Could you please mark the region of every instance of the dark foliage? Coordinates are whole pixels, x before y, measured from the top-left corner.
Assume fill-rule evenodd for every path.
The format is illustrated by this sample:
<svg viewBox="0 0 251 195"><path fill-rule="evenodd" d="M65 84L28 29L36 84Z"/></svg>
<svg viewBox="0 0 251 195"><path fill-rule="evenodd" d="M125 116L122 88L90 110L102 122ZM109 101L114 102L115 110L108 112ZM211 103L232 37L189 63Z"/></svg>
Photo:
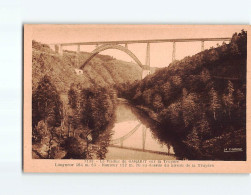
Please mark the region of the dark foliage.
<svg viewBox="0 0 251 195"><path fill-rule="evenodd" d="M246 72L247 50L247 33L243 30L241 33L233 35L231 42L199 53L191 57L187 57L180 61L176 61L165 68L159 69L154 75L150 75L141 81L137 81L130 85L120 85L116 88L119 90L119 95L129 100L134 104L142 108L151 116L156 116L154 119L159 122L161 129L158 133L162 140L166 140L171 132L179 141L174 144L175 153L182 158L194 159L229 160L235 159L242 160L246 159L246 93ZM224 148L242 148L243 152L228 154L224 152Z"/></svg>
<svg viewBox="0 0 251 195"><path fill-rule="evenodd" d="M62 103L60 99L59 95L55 87L51 82L49 77L45 75L39 83L37 88L32 95L32 121L33 137L36 141L37 140L39 136L37 137L35 136L39 134L39 132L37 132L37 128L38 122L42 120L45 124L47 128L53 128L58 127L61 125L62 113Z"/></svg>
<svg viewBox="0 0 251 195"><path fill-rule="evenodd" d="M60 141L60 133L57 128L60 127L63 115L62 112L62 103L60 99L59 95L55 87L51 82L50 78L46 74L38 84L38 87L34 91L32 95L32 137L33 145L36 145L38 147L33 147L33 151L39 158L43 157L44 158L54 158L56 150L58 149L58 145ZM42 154L38 151L43 145L47 149L45 149Z"/></svg>
<svg viewBox="0 0 251 195"><path fill-rule="evenodd" d="M140 78L140 69L137 65L117 60L110 56L98 55L90 61L83 71L83 75L76 75L75 68L79 68L81 64L90 56L90 53L84 52L77 53L73 51L68 51L64 50L64 54L60 55L52 50L48 45L32 41L32 79L33 101L32 111L33 143L33 158L97 158L104 159L107 152L107 148L111 135L111 128L113 123L114 117L113 113L116 105L116 95L111 86L116 83L121 83L128 80L133 81ZM78 148L75 154L70 148ZM49 117L46 115L48 109Z"/></svg>
<svg viewBox="0 0 251 195"><path fill-rule="evenodd" d="M69 106L73 109L74 117L75 121L74 122L76 127L80 126L84 129L88 129L92 137L93 144L97 140L99 135L107 128L110 122L113 118L116 102L116 95L115 91L104 88L99 87L93 88L83 89L79 86L76 87L72 85L68 95L69 97Z"/></svg>

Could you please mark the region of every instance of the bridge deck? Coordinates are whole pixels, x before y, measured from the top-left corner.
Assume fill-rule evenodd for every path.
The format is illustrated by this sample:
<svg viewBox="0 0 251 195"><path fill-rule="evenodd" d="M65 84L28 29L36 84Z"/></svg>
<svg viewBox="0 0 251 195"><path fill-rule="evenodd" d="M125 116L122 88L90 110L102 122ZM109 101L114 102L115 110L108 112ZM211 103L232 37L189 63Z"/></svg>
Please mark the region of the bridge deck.
<svg viewBox="0 0 251 195"><path fill-rule="evenodd" d="M66 43L54 43L49 45L73 46L74 45L92 45L109 44L126 44L143 43L155 43L172 42L193 42L210 41L230 41L231 39L231 37L223 37L221 38L199 38L181 39L160 39L142 40L131 40L113 41L104 41L88 42L84 42Z"/></svg>

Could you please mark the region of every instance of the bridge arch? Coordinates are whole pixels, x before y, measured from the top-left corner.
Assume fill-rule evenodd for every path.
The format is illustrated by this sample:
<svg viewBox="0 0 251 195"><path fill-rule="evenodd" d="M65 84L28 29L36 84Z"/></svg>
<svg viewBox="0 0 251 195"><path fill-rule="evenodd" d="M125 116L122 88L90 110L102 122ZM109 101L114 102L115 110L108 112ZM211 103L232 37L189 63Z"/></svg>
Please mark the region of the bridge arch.
<svg viewBox="0 0 251 195"><path fill-rule="evenodd" d="M116 49L124 52L130 56L143 70L143 66L139 59L128 49L127 48L120 45L102 45L98 47L94 50L92 52L89 58L81 65L80 69L82 69L87 65L89 61L93 58L99 53L105 50L112 49Z"/></svg>

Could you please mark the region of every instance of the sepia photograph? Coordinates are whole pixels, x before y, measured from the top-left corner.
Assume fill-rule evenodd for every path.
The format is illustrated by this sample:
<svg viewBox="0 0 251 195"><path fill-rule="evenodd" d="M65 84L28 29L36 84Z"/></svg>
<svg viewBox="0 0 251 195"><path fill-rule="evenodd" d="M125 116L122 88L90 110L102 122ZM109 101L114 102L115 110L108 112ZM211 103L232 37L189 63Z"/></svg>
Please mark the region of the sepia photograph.
<svg viewBox="0 0 251 195"><path fill-rule="evenodd" d="M251 194L251 82L251 9L251 0L176 1L156 0L152 1L84 0L45 0L41 1L23 0L0 1L0 62L1 66L0 89L0 194L13 195L19 194L52 195L80 195L85 194L96 195L152 195L156 194L199 195L242 195Z"/></svg>
<svg viewBox="0 0 251 195"><path fill-rule="evenodd" d="M31 78L31 130L24 133L30 133L31 144L29 152L33 159L106 160L113 162L108 160L137 160L132 162L145 162L141 160L200 161L246 161L247 157L246 114L247 81L247 29L243 26L143 25L32 25L32 34L29 51L31 58L32 66L30 70Z"/></svg>

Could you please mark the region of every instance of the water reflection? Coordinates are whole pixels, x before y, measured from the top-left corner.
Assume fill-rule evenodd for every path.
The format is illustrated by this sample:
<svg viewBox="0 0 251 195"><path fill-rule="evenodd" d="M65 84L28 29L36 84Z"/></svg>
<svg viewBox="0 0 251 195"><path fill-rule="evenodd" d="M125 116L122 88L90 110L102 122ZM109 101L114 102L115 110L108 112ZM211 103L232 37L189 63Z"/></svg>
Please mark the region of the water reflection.
<svg viewBox="0 0 251 195"><path fill-rule="evenodd" d="M158 125L152 120L143 113L129 104L125 101L119 100L115 115L116 117L113 129L112 130L113 132L107 154L106 155L106 159L176 159L173 148L171 144L168 140L162 141L164 140L159 139L158 132Z"/></svg>

